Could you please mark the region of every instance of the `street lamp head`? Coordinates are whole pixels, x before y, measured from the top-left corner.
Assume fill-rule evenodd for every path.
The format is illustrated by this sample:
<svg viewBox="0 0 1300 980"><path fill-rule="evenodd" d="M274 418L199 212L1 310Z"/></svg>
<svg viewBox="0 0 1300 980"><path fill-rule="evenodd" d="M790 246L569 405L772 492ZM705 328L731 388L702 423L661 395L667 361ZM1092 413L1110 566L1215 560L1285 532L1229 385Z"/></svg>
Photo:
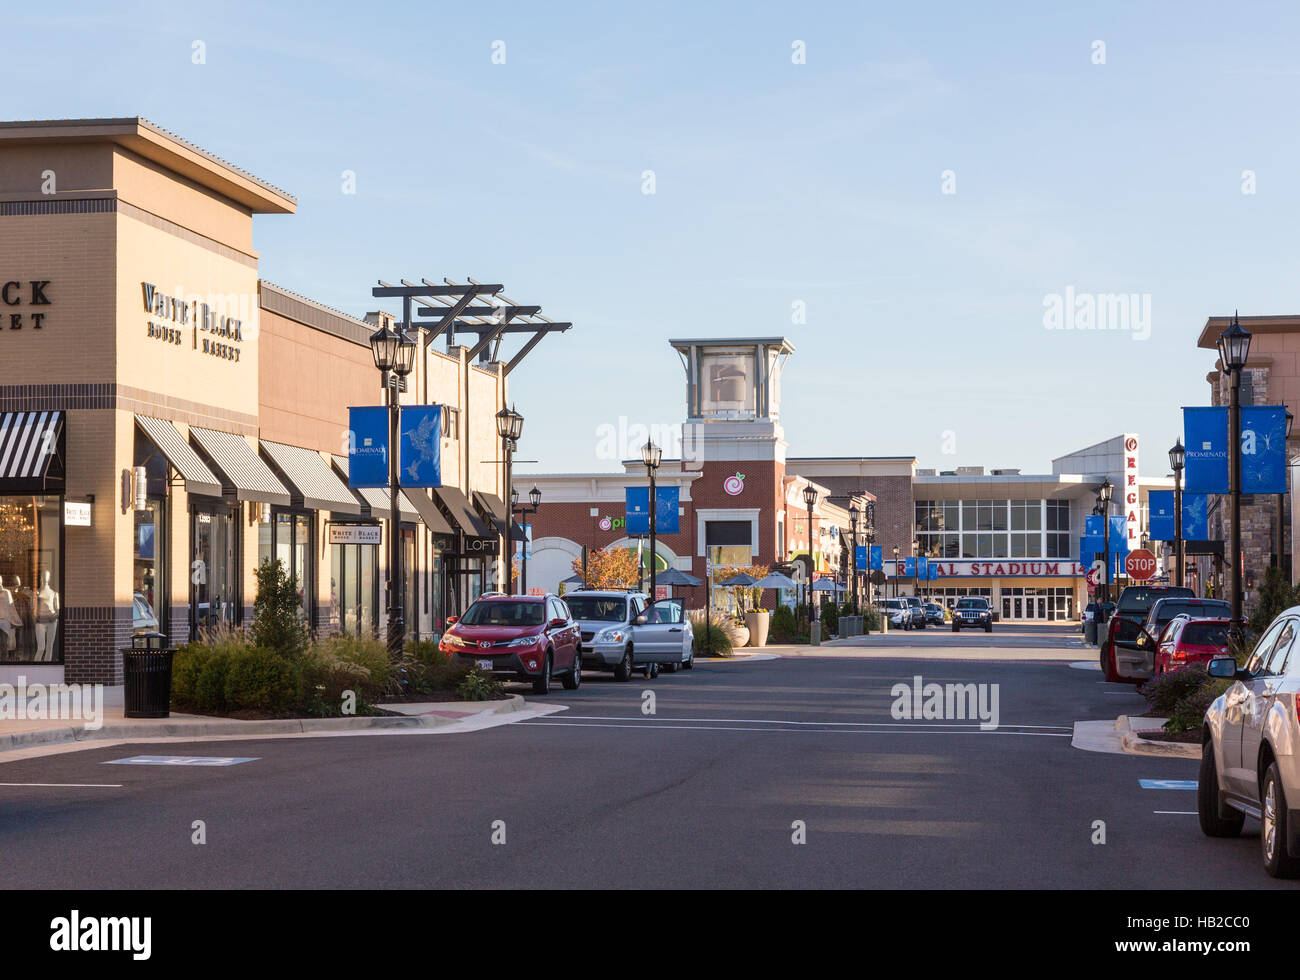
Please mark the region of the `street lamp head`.
<svg viewBox="0 0 1300 980"><path fill-rule="evenodd" d="M1108 505L1112 499L1113 487L1107 476L1098 489L1098 499L1104 505Z"/></svg>
<svg viewBox="0 0 1300 980"><path fill-rule="evenodd" d="M511 504L513 508L518 506L519 498L518 488L512 487L510 493Z"/></svg>
<svg viewBox="0 0 1300 980"><path fill-rule="evenodd" d="M850 524L856 528L859 519L860 511L856 505L851 505L849 509Z"/></svg>
<svg viewBox="0 0 1300 980"><path fill-rule="evenodd" d="M1185 468L1185 450L1180 437L1169 451L1169 459L1172 470L1176 473L1180 473Z"/></svg>
<svg viewBox="0 0 1300 980"><path fill-rule="evenodd" d="M498 435L504 440L508 440L512 443L517 443L522 433L523 416L512 407L504 408L496 414L496 420Z"/></svg>
<svg viewBox="0 0 1300 980"><path fill-rule="evenodd" d="M542 495L542 493L538 487L535 484L529 493L530 502L533 508L537 508L539 506Z"/></svg>
<svg viewBox="0 0 1300 980"><path fill-rule="evenodd" d="M816 503L818 495L816 488L811 484L806 485L802 492L803 500L810 510Z"/></svg>
<svg viewBox="0 0 1300 980"><path fill-rule="evenodd" d="M1217 344L1221 362L1224 368L1230 372L1240 371L1247 361L1252 335L1239 324L1236 312L1231 323L1221 334Z"/></svg>
<svg viewBox="0 0 1300 980"><path fill-rule="evenodd" d="M382 372L392 371L396 361L396 351L398 343L398 334L385 322L383 326L370 335L370 344L374 361L376 368Z"/></svg>
<svg viewBox="0 0 1300 980"><path fill-rule="evenodd" d="M417 343L405 330L401 330L397 334L393 371L400 377L404 377L410 374L413 369L417 347Z"/></svg>
<svg viewBox="0 0 1300 980"><path fill-rule="evenodd" d="M1294 420L1294 415L1288 410L1286 413L1286 421L1285 438L1290 439Z"/></svg>
<svg viewBox="0 0 1300 980"><path fill-rule="evenodd" d="M644 465L650 470L656 470L660 465L662 457L662 449L654 444L652 440L648 438L646 444L641 447L641 457Z"/></svg>
<svg viewBox="0 0 1300 980"><path fill-rule="evenodd" d="M892 550L893 550L893 554L896 559L900 552L899 546L894 546Z"/></svg>

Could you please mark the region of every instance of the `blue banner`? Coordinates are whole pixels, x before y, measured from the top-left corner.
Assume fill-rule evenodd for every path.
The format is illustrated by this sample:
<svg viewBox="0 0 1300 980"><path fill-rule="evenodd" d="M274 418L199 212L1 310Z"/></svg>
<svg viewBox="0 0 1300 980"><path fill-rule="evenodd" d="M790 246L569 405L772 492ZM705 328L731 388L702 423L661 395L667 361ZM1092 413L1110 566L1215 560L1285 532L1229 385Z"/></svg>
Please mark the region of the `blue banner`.
<svg viewBox="0 0 1300 980"><path fill-rule="evenodd" d="M869 552L870 570L883 570L883 546L879 545L872 545Z"/></svg>
<svg viewBox="0 0 1300 980"><path fill-rule="evenodd" d="M1103 516L1096 514L1090 514L1085 517L1085 534L1091 536L1102 536L1104 532L1104 525Z"/></svg>
<svg viewBox="0 0 1300 980"><path fill-rule="evenodd" d="M1085 569L1090 568L1097 557L1104 549L1104 540L1102 536L1086 535L1080 538L1080 555L1079 562Z"/></svg>
<svg viewBox="0 0 1300 980"><path fill-rule="evenodd" d="M937 580L939 577L939 564L936 560L929 563L928 576L928 580L933 581Z"/></svg>
<svg viewBox="0 0 1300 980"><path fill-rule="evenodd" d="M1184 490L1195 493L1225 493L1229 492L1228 455L1228 409L1221 407L1184 407L1184 419L1185 467Z"/></svg>
<svg viewBox="0 0 1300 980"><path fill-rule="evenodd" d="M628 535L646 535L650 534L649 519L649 486L625 487L625 508L626 528ZM664 487L656 486L656 534L676 534L680 531L679 516L680 489L676 486Z"/></svg>
<svg viewBox="0 0 1300 980"><path fill-rule="evenodd" d="M400 485L408 487L441 487L440 451L442 434L441 405L413 405L401 407L399 421L399 451L398 460Z"/></svg>
<svg viewBox="0 0 1300 980"><path fill-rule="evenodd" d="M388 410L385 406L372 407L350 407L348 448L349 470L349 487L356 488L389 487L387 450L388 444Z"/></svg>
<svg viewBox="0 0 1300 980"><path fill-rule="evenodd" d="M904 560L904 577L910 578L916 576L916 558L913 556L907 556Z"/></svg>
<svg viewBox="0 0 1300 980"><path fill-rule="evenodd" d="M928 556L919 556L916 561L916 578L923 580L928 580L930 576L929 569L929 561Z"/></svg>
<svg viewBox="0 0 1300 980"><path fill-rule="evenodd" d="M676 486L656 486L656 534L678 534L680 527L679 522L680 488Z"/></svg>
<svg viewBox="0 0 1300 980"><path fill-rule="evenodd" d="M1174 494L1174 490L1151 490L1148 496L1149 515L1148 524L1150 539L1154 541L1174 541L1176 536Z"/></svg>
<svg viewBox="0 0 1300 980"><path fill-rule="evenodd" d="M1126 518L1121 515L1110 517L1110 536L1109 545L1111 554L1120 553L1127 554L1128 550L1127 541L1128 528Z"/></svg>
<svg viewBox="0 0 1300 980"><path fill-rule="evenodd" d="M649 490L648 486L625 488L625 510L626 530L629 535L649 535Z"/></svg>
<svg viewBox="0 0 1300 980"><path fill-rule="evenodd" d="M1287 493L1285 440L1286 434L1286 406L1250 406L1241 408L1241 492L1248 494L1278 494Z"/></svg>
<svg viewBox="0 0 1300 980"><path fill-rule="evenodd" d="M855 568L859 571L867 571L868 549L866 545L860 545L855 547Z"/></svg>
<svg viewBox="0 0 1300 980"><path fill-rule="evenodd" d="M1183 521L1183 540L1208 540L1208 496L1204 494L1192 494L1184 493L1182 497Z"/></svg>

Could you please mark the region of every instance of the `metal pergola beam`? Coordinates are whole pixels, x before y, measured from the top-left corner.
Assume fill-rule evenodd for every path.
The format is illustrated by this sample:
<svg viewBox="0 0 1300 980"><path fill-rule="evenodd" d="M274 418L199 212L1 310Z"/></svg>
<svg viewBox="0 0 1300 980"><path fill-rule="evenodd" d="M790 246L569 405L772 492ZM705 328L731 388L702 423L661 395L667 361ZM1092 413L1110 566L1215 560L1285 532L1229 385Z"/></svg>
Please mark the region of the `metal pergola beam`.
<svg viewBox="0 0 1300 980"><path fill-rule="evenodd" d="M495 317L505 313L510 316L521 315L535 315L541 311L541 306L483 306L467 307L460 310L458 315L468 317ZM443 317L451 307L444 305L438 306L426 305L416 311L417 317Z"/></svg>
<svg viewBox="0 0 1300 980"><path fill-rule="evenodd" d="M438 285L428 283L418 286L406 283L401 286L396 286L380 281L380 286L372 288L372 296L383 298L396 298L407 297L418 299L423 296L464 296L468 291L470 295L493 294L502 291L505 287L500 284Z"/></svg>

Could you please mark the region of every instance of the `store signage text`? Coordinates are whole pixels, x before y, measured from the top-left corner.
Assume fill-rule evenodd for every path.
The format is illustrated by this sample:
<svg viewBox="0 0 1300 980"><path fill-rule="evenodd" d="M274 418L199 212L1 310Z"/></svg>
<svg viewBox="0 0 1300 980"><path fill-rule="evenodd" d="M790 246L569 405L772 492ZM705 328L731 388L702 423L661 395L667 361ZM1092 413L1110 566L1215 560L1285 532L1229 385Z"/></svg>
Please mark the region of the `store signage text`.
<svg viewBox="0 0 1300 980"><path fill-rule="evenodd" d="M382 525L348 525L330 524L328 530L329 544L334 545L382 545Z"/></svg>
<svg viewBox="0 0 1300 980"><path fill-rule="evenodd" d="M598 520L598 526L600 530L605 531L617 530L625 526L625 518L621 516L617 517L603 516Z"/></svg>
<svg viewBox="0 0 1300 980"><path fill-rule="evenodd" d="M1134 433L1124 436L1124 513L1126 518L1127 544L1128 550L1133 551L1139 547L1141 535L1138 458L1138 437Z"/></svg>
<svg viewBox="0 0 1300 980"><path fill-rule="evenodd" d="M153 283L141 282L145 312L158 319L149 319L147 326L147 336L178 347L183 343L185 327L190 329L192 348L213 357L234 362L240 361L241 349L234 344L243 343L243 322L235 317L221 315L207 304L196 300L182 300L159 291Z"/></svg>
<svg viewBox="0 0 1300 980"><path fill-rule="evenodd" d="M92 527L92 506L90 502L70 501L64 501L64 520L65 526L74 527Z"/></svg>
<svg viewBox="0 0 1300 980"><path fill-rule="evenodd" d="M49 280L27 280L26 283L16 280L10 280L0 285L0 305L7 307L22 306L25 296L27 305L31 307L52 305L44 290L51 284ZM29 323L33 329L41 329L45 313L30 311L26 313L6 311L2 314L7 317L9 329L22 329L25 324Z"/></svg>
<svg viewBox="0 0 1300 980"><path fill-rule="evenodd" d="M937 569L936 578L961 577L1008 577L1081 576L1086 570L1075 561L1012 560L978 561L940 561L932 558L929 562L930 570ZM905 563L901 560L896 563L890 562L895 568L894 577L912 577L907 575Z"/></svg>

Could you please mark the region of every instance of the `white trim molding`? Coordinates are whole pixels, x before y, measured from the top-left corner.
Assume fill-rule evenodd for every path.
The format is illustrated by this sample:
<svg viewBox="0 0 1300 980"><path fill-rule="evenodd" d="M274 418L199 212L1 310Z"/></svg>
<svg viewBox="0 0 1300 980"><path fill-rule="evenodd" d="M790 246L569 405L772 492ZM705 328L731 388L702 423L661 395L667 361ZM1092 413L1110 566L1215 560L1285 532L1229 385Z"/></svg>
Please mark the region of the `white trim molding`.
<svg viewBox="0 0 1300 980"><path fill-rule="evenodd" d="M751 524L751 548L756 554L759 549L759 522L760 508L720 508L702 509L698 508L694 511L697 522L697 556L706 558L706 526L708 521L736 520L748 520Z"/></svg>

